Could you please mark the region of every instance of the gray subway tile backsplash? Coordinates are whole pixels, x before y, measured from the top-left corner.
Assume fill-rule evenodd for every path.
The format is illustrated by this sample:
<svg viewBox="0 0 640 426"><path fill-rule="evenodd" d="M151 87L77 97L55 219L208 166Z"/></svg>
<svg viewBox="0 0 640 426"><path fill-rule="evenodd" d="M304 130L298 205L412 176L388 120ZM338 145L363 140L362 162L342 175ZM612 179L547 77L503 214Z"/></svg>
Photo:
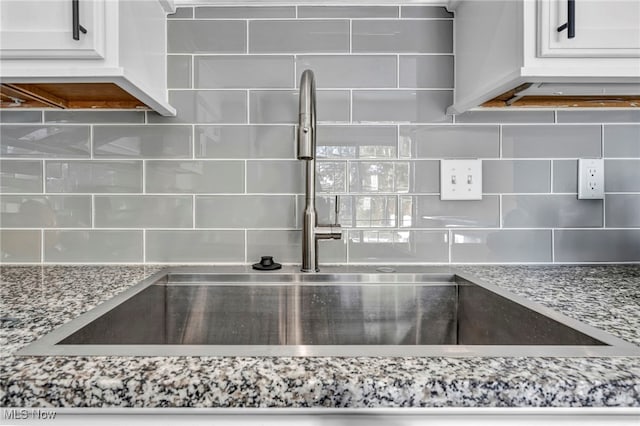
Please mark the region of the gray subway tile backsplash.
<svg viewBox="0 0 640 426"><path fill-rule="evenodd" d="M249 53L345 53L349 51L350 42L349 38L350 30L348 20L258 20L249 22Z"/></svg>
<svg viewBox="0 0 640 426"><path fill-rule="evenodd" d="M3 228L84 228L91 227L91 196L85 195L75 195L71 196L63 195L3 195L0 201L0 222Z"/></svg>
<svg viewBox="0 0 640 426"><path fill-rule="evenodd" d="M148 112L148 119L149 123L184 123L189 124L194 123L198 124L225 123L247 123L247 99L246 92L242 90L171 90L169 94L169 103L178 110L178 114L174 117L163 117L156 113Z"/></svg>
<svg viewBox="0 0 640 426"><path fill-rule="evenodd" d="M0 160L0 193L39 193L43 192L43 165L42 161L34 160Z"/></svg>
<svg viewBox="0 0 640 426"><path fill-rule="evenodd" d="M295 129L294 125L243 125L235 126L223 125L219 126L211 125L195 126L195 154L196 158L236 158L240 159L251 158L271 158L294 159L296 139Z"/></svg>
<svg viewBox="0 0 640 426"><path fill-rule="evenodd" d="M415 6L405 5L401 7L401 18L426 18L430 19L449 18L453 18L454 15L443 7L429 6Z"/></svg>
<svg viewBox="0 0 640 426"><path fill-rule="evenodd" d="M322 88L395 88L397 84L397 72L396 57L391 55L359 55L355 56L335 55L298 55L296 59L296 86L298 86L303 71L309 69L313 70L317 87Z"/></svg>
<svg viewBox="0 0 640 426"><path fill-rule="evenodd" d="M400 15L398 6L298 6L298 17L301 18L396 18Z"/></svg>
<svg viewBox="0 0 640 426"><path fill-rule="evenodd" d="M76 126L44 125L18 125L9 124L0 126L0 156L15 158L90 158L89 140L90 136L90 130L89 126L80 125Z"/></svg>
<svg viewBox="0 0 640 426"><path fill-rule="evenodd" d="M299 263L301 248L301 231L293 231L256 230L249 230L247 233L247 263L254 263L260 260L260 257L266 254L273 256L276 261L288 263ZM346 245L344 240L321 240L319 243L319 262L324 263L346 263Z"/></svg>
<svg viewBox="0 0 640 426"><path fill-rule="evenodd" d="M103 196L95 196L95 227L100 228L184 228L193 226L192 213L192 196L144 195L113 195Z"/></svg>
<svg viewBox="0 0 640 426"><path fill-rule="evenodd" d="M599 230L560 230L555 232L554 240L555 246L555 262L640 262L640 229L631 229L619 230L601 229Z"/></svg>
<svg viewBox="0 0 640 426"><path fill-rule="evenodd" d="M640 123L640 111L632 109L628 110L617 110L599 110L595 111L581 110L564 110L558 111L557 115L559 123Z"/></svg>
<svg viewBox="0 0 640 426"><path fill-rule="evenodd" d="M606 226L614 228L618 227L623 228L627 227L632 228L640 228L640 194L607 194L605 201L605 206L606 210L605 214L606 220Z"/></svg>
<svg viewBox="0 0 640 426"><path fill-rule="evenodd" d="M196 227L209 228L296 228L298 215L295 195L221 195L217 196L196 196Z"/></svg>
<svg viewBox="0 0 640 426"><path fill-rule="evenodd" d="M499 157L499 126L400 126L400 157L413 158L484 158Z"/></svg>
<svg viewBox="0 0 640 426"><path fill-rule="evenodd" d="M45 188L47 192L56 193L142 193L142 161L116 161L94 160L71 160L67 161L49 160L45 162L46 183Z"/></svg>
<svg viewBox="0 0 640 426"><path fill-rule="evenodd" d="M444 7L411 3L395 5L290 5L215 6L202 4L180 8L168 17L167 76L169 103L178 110L175 118L138 110L0 110L0 263L254 263L263 255L273 255L279 262L300 264L305 162L296 159L300 75L306 68L314 70L317 88L316 205L319 223L334 223L337 195L343 239L319 241L320 264L465 263L640 262L640 111L618 109L478 109L454 116L445 114L454 94L453 14ZM483 199L476 201L440 201L440 159L478 158L483 160ZM605 200L577 200L577 166L579 158L605 158Z"/></svg>
<svg viewBox="0 0 640 426"><path fill-rule="evenodd" d="M448 235L447 231L423 231L377 230L352 230L348 232L349 256L349 262L358 263L387 263L391 262L404 263L417 263L421 262L442 263L448 262L448 250L449 246Z"/></svg>
<svg viewBox="0 0 640 426"><path fill-rule="evenodd" d="M250 122L260 124L293 124L298 122L298 114L299 92L295 90L250 90ZM321 122L348 122L350 118L350 109L349 92L345 90L323 90L317 92L317 120Z"/></svg>
<svg viewBox="0 0 640 426"><path fill-rule="evenodd" d="M490 228L499 227L499 200L497 195L485 195L482 200L464 201L456 201L440 200L439 195L421 195L419 196L400 196L402 207L410 210L401 212L402 220L400 226L405 227L432 228L457 228L462 227L469 228L473 227Z"/></svg>
<svg viewBox="0 0 640 426"><path fill-rule="evenodd" d="M304 175L303 162L298 160L290 160L273 161L265 160L261 161L255 160L248 160L247 165L246 177L247 179L247 193L304 193Z"/></svg>
<svg viewBox="0 0 640 426"><path fill-rule="evenodd" d="M20 230L0 229L0 263L32 263L41 261L41 230Z"/></svg>
<svg viewBox="0 0 640 426"><path fill-rule="evenodd" d="M245 53L247 44L246 35L246 30L247 22L238 20L230 20L226 21L222 20L213 22L205 20L169 20L167 24L168 39L167 48L168 53Z"/></svg>
<svg viewBox="0 0 640 426"><path fill-rule="evenodd" d="M318 130L316 154L318 158L364 159L388 159L397 158L397 128L393 126L362 126L340 125L324 125Z"/></svg>
<svg viewBox="0 0 640 426"><path fill-rule="evenodd" d="M439 88L452 89L454 86L454 59L453 55L401 55L399 58L399 85L403 88Z"/></svg>
<svg viewBox="0 0 640 426"><path fill-rule="evenodd" d="M601 127L596 125L588 125L580 126L574 125L564 126L552 125L546 126L524 125L504 125L502 136L502 155L506 158L564 158L597 157L602 156L601 143Z"/></svg>
<svg viewBox="0 0 640 426"><path fill-rule="evenodd" d="M409 161L408 192L415 193L440 193L440 163L436 160L418 160L418 161Z"/></svg>
<svg viewBox="0 0 640 426"><path fill-rule="evenodd" d="M189 19L193 18L193 7L178 7L177 9L176 7L176 12L172 14L168 14L167 18L170 19Z"/></svg>
<svg viewBox="0 0 640 426"><path fill-rule="evenodd" d="M554 111L518 111L508 110L492 111L468 111L462 114L456 115L455 119L456 123L554 123Z"/></svg>
<svg viewBox="0 0 640 426"><path fill-rule="evenodd" d="M482 178L483 192L488 193L547 193L551 191L551 162L546 160L484 160L482 167Z"/></svg>
<svg viewBox="0 0 640 426"><path fill-rule="evenodd" d="M553 160L553 192L558 193L578 193L578 160Z"/></svg>
<svg viewBox="0 0 640 426"><path fill-rule="evenodd" d="M537 262L552 262L552 238L550 230L497 230L456 230L452 232L451 251L451 261L455 263L482 263Z"/></svg>
<svg viewBox="0 0 640 426"><path fill-rule="evenodd" d="M353 114L352 121L357 122L392 122L427 123L450 122L452 117L445 115L446 107L452 103L453 93L449 90L386 90L382 91L366 90L353 90Z"/></svg>
<svg viewBox="0 0 640 426"><path fill-rule="evenodd" d="M239 193L244 191L244 162L232 160L228 161L150 161L146 163L145 173L146 193L188 193L192 194L207 193Z"/></svg>
<svg viewBox="0 0 640 426"><path fill-rule="evenodd" d="M354 53L366 53L370 52L393 53L453 53L453 21L447 20L422 21L418 20L355 20L352 24L352 49Z"/></svg>
<svg viewBox="0 0 640 426"><path fill-rule="evenodd" d="M405 161L393 162L370 162L361 161L350 163L349 176L349 192L361 192L372 193L381 192L408 192L409 186L409 163ZM341 192L339 191L329 191L332 192Z"/></svg>
<svg viewBox="0 0 640 426"><path fill-rule="evenodd" d="M502 200L502 207L503 227L508 228L580 228L603 227L603 205L602 200L578 200L575 195L503 195Z"/></svg>
<svg viewBox="0 0 640 426"><path fill-rule="evenodd" d="M116 125L104 126L95 125L93 132L93 150L95 158L192 158L192 130L190 126L164 126L158 125L120 126Z"/></svg>
<svg viewBox="0 0 640 426"><path fill-rule="evenodd" d="M295 18L295 6L276 6L268 7L250 6L246 7L221 6L217 7L195 7L195 19L251 19L284 18Z"/></svg>
<svg viewBox="0 0 640 426"><path fill-rule="evenodd" d="M143 263L143 230L52 230L44 232L44 261L52 263Z"/></svg>
<svg viewBox="0 0 640 426"><path fill-rule="evenodd" d="M633 158L640 158L640 124L633 125L604 125L604 157L610 157Z"/></svg>
<svg viewBox="0 0 640 426"><path fill-rule="evenodd" d="M229 56L194 56L194 88L289 88L294 87L293 64L293 56L287 56L269 55L265 56L257 55L243 56L233 55Z"/></svg>
<svg viewBox="0 0 640 426"><path fill-rule="evenodd" d="M192 88L192 55L167 55L167 85L169 89L188 88Z"/></svg>
<svg viewBox="0 0 640 426"><path fill-rule="evenodd" d="M605 192L640 192L640 159L626 159L624 160L605 160L605 170L604 174L605 180Z"/></svg>
<svg viewBox="0 0 640 426"><path fill-rule="evenodd" d="M44 111L44 121L47 123L82 123L86 124L105 123L144 123L144 111L69 111Z"/></svg>
<svg viewBox="0 0 640 426"><path fill-rule="evenodd" d="M233 263L244 263L245 247L244 231L230 230L151 230L146 232L145 239L146 243L145 260L152 263L210 263L214 262Z"/></svg>
<svg viewBox="0 0 640 426"><path fill-rule="evenodd" d="M16 110L0 109L0 123L38 123L42 122L42 117L43 113L42 111L20 110Z"/></svg>

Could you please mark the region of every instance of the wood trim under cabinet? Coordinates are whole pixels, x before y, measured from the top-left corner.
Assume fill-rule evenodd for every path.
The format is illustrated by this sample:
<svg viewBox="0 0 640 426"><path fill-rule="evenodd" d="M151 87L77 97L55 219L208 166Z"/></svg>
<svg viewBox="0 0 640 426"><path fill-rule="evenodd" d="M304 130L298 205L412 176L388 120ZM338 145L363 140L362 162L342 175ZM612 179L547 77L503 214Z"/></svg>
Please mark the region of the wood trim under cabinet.
<svg viewBox="0 0 640 426"><path fill-rule="evenodd" d="M148 109L147 105L137 99L114 83L38 83L34 84L16 83L2 83L0 87L1 100L0 107L13 109L22 108L47 108L70 109Z"/></svg>

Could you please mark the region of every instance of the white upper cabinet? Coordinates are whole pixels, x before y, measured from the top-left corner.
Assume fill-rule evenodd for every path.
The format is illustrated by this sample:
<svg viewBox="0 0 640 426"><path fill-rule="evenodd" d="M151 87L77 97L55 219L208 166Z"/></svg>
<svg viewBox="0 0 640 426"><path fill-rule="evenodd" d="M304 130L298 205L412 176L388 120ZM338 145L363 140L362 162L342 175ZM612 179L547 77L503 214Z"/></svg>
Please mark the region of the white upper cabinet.
<svg viewBox="0 0 640 426"><path fill-rule="evenodd" d="M30 58L34 59L53 58L103 58L105 46L104 18L105 19L104 0L1 0L0 5L0 51L3 58Z"/></svg>
<svg viewBox="0 0 640 426"><path fill-rule="evenodd" d="M168 102L166 74L166 15L175 10L172 2L167 0L0 0L0 91L2 106L13 107L17 104L24 108L46 107L72 109L115 108L121 109L150 108L163 115L175 115L175 110Z"/></svg>
<svg viewBox="0 0 640 426"><path fill-rule="evenodd" d="M456 58L454 103L449 109L449 113L460 113L475 107L616 107L630 108L640 106L640 0L572 0L503 0L457 0L450 3L455 12L455 46Z"/></svg>
<svg viewBox="0 0 640 426"><path fill-rule="evenodd" d="M640 57L640 0L538 0L538 16L539 36L538 57Z"/></svg>

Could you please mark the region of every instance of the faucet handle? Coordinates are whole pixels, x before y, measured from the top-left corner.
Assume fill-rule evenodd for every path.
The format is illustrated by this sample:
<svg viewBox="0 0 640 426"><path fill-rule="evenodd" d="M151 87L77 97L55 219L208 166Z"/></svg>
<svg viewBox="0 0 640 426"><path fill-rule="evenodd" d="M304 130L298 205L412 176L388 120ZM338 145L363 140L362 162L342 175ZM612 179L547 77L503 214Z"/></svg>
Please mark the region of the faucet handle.
<svg viewBox="0 0 640 426"><path fill-rule="evenodd" d="M339 225L339 221L340 203L340 199L339 195L336 195L335 197L334 210L334 225Z"/></svg>

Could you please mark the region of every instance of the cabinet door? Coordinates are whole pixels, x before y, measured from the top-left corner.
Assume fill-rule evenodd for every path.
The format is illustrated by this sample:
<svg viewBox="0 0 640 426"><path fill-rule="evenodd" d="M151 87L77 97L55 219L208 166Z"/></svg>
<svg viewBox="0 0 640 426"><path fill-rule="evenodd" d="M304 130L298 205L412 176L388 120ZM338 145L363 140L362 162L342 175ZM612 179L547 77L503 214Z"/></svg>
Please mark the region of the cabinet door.
<svg viewBox="0 0 640 426"><path fill-rule="evenodd" d="M574 37L569 38L568 29L557 30L569 20L569 4L571 0L538 0L538 57L640 57L640 0L573 0L574 18Z"/></svg>
<svg viewBox="0 0 640 426"><path fill-rule="evenodd" d="M85 58L90 59L100 59L104 57L105 19L104 0L77 0L79 23L87 32L79 32L79 40L73 39L73 0L0 0L0 55L3 59L22 58L45 59Z"/></svg>

